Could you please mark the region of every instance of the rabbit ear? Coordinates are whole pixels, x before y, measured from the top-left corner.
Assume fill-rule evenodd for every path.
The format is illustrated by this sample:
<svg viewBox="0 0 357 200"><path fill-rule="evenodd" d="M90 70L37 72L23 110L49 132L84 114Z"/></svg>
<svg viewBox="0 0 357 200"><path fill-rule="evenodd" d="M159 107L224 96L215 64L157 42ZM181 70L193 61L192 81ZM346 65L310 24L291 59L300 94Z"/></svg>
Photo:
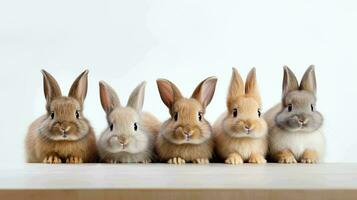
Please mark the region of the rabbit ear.
<svg viewBox="0 0 357 200"><path fill-rule="evenodd" d="M182 96L178 88L173 83L168 80L164 79L158 79L157 82L158 89L160 94L160 96L165 105L170 109L171 109L175 101L176 101L182 98Z"/></svg>
<svg viewBox="0 0 357 200"><path fill-rule="evenodd" d="M229 87L227 99L227 105L228 103L233 101L238 97L244 95L245 93L244 83L242 78L238 72L236 68L232 68L232 75Z"/></svg>
<svg viewBox="0 0 357 200"><path fill-rule="evenodd" d="M293 72L286 66L284 68L283 88L283 96L285 96L290 92L295 90L299 90L299 87L297 79Z"/></svg>
<svg viewBox="0 0 357 200"><path fill-rule="evenodd" d="M316 86L316 81L315 70L313 65L311 65L306 71L301 81L300 85L300 89L302 90L306 90L312 92L314 94L316 94L317 87Z"/></svg>
<svg viewBox="0 0 357 200"><path fill-rule="evenodd" d="M256 69L254 68L253 67L247 76L245 87L245 94L254 98L259 102L259 104L261 103L261 99L260 97L259 90L256 78Z"/></svg>
<svg viewBox="0 0 357 200"><path fill-rule="evenodd" d="M127 106L131 107L140 112L142 111L144 101L145 91L146 82L144 81L135 88L131 94L128 101Z"/></svg>
<svg viewBox="0 0 357 200"><path fill-rule="evenodd" d="M87 70L86 70L80 74L73 83L70 89L68 96L76 99L82 104L83 104L85 97L86 99L88 84L88 75L89 71Z"/></svg>
<svg viewBox="0 0 357 200"><path fill-rule="evenodd" d="M193 98L197 100L202 104L205 109L211 101L213 97L215 91L217 80L217 78L215 77L209 77L203 81L197 86L192 95L192 99Z"/></svg>
<svg viewBox="0 0 357 200"><path fill-rule="evenodd" d="M44 70L42 70L43 77L44 93L47 103L48 106L49 104L54 98L62 96L62 94L59 86L57 82L51 74Z"/></svg>
<svg viewBox="0 0 357 200"><path fill-rule="evenodd" d="M108 84L103 81L100 81L99 84L100 94L100 98L102 106L104 110L107 114L111 113L116 107L121 107L119 99L116 93Z"/></svg>

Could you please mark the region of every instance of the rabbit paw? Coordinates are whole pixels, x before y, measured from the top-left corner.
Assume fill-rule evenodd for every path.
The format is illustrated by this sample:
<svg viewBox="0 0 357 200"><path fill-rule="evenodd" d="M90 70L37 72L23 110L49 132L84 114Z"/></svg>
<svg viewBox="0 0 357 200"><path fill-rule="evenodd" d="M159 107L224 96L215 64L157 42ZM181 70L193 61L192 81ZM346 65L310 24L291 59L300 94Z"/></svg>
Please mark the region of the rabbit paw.
<svg viewBox="0 0 357 200"><path fill-rule="evenodd" d="M115 164L120 162L112 159L108 159L107 161L106 159L106 163Z"/></svg>
<svg viewBox="0 0 357 200"><path fill-rule="evenodd" d="M83 161L81 157L73 156L70 157L66 159L66 163L76 164L83 163Z"/></svg>
<svg viewBox="0 0 357 200"><path fill-rule="evenodd" d="M153 162L149 159L145 160L144 160L139 163L147 164Z"/></svg>
<svg viewBox="0 0 357 200"><path fill-rule="evenodd" d="M56 155L50 155L46 157L45 157L43 161L43 163L52 164L57 164L62 163L61 158Z"/></svg>
<svg viewBox="0 0 357 200"><path fill-rule="evenodd" d="M168 160L168 163L171 164L176 164L180 165L181 164L185 164L186 163L185 160L179 157L174 157L176 158L172 158Z"/></svg>
<svg viewBox="0 0 357 200"><path fill-rule="evenodd" d="M205 158L199 158L194 160L193 159L193 163L198 164L209 164L209 159Z"/></svg>
<svg viewBox="0 0 357 200"><path fill-rule="evenodd" d="M318 161L318 155L316 151L310 150L305 150L305 151L301 157L300 162L303 163L311 164L319 162Z"/></svg>
<svg viewBox="0 0 357 200"><path fill-rule="evenodd" d="M233 153L234 154L230 154L228 158L225 161L226 164L230 164L234 165L243 164L243 162L244 162L242 158L239 154Z"/></svg>
<svg viewBox="0 0 357 200"><path fill-rule="evenodd" d="M278 163L282 163L289 164L297 163L297 162L293 155L287 155L285 156L281 156L278 161Z"/></svg>
<svg viewBox="0 0 357 200"><path fill-rule="evenodd" d="M283 150L279 152L277 152L274 156L277 162L279 163L283 163L288 164L297 163L297 161L294 156L291 152L290 150L286 149L284 150Z"/></svg>
<svg viewBox="0 0 357 200"><path fill-rule="evenodd" d="M265 157L259 154L252 154L249 159L248 162L250 163L259 164L263 164L267 163L267 160L264 158Z"/></svg>

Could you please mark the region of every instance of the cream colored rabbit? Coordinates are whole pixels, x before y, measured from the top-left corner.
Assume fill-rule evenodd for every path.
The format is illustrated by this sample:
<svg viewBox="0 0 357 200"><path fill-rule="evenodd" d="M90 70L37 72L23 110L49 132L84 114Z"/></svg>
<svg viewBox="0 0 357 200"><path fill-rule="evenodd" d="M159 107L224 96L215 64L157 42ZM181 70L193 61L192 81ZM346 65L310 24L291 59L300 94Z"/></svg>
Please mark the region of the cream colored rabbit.
<svg viewBox="0 0 357 200"><path fill-rule="evenodd" d="M231 83L230 83L227 100L227 111L220 116L213 126L213 130L215 137L216 151L221 158L228 164L240 164L244 162L255 163L267 163L265 158L268 148L267 134L268 130L266 122L261 116L261 100L258 87L255 68L252 69L247 76L246 85L244 83L240 75L234 67L233 69Z"/></svg>
<svg viewBox="0 0 357 200"><path fill-rule="evenodd" d="M144 100L145 87L146 83L144 82L137 86L133 91L128 100L127 106L122 106L116 93L109 85L102 81L99 83L100 89L100 97L103 108L107 115L108 127L101 135L98 141L98 149L100 157L104 162L113 163L149 163L155 158L154 153L154 142L159 130L161 123L152 115L142 111Z"/></svg>

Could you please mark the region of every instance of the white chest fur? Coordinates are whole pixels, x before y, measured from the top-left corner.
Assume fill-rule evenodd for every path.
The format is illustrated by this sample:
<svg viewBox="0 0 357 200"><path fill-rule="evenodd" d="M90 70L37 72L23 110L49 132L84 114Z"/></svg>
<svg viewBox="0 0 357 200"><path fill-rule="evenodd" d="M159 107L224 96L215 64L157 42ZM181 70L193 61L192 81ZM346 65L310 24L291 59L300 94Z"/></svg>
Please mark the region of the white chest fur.
<svg viewBox="0 0 357 200"><path fill-rule="evenodd" d="M269 137L270 147L270 151L273 153L286 149L289 149L294 155L296 159L299 159L306 149L315 150L319 154L320 162L323 158L325 149L325 139L321 128L312 133L296 132L293 133L284 131L276 127L275 130L271 130Z"/></svg>

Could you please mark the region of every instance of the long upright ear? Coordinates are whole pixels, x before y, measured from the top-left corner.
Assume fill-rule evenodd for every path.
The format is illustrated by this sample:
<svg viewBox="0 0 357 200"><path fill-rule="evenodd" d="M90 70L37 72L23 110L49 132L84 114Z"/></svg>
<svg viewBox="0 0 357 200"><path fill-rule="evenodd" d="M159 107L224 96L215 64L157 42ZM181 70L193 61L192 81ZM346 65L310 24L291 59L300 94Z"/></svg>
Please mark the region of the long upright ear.
<svg viewBox="0 0 357 200"><path fill-rule="evenodd" d="M208 106L212 99L215 91L217 80L217 78L215 77L210 77L204 80L197 86L192 95L192 99L193 98L200 102L205 109Z"/></svg>
<svg viewBox="0 0 357 200"><path fill-rule="evenodd" d="M121 106L120 103L119 99L116 93L108 84L103 81L100 81L99 84L100 94L100 98L102 106L104 110L107 114L111 113L115 108Z"/></svg>
<svg viewBox="0 0 357 200"><path fill-rule="evenodd" d="M145 89L146 83L145 81L141 83L133 90L133 91L130 96L128 100L127 106L129 106L133 108L139 112L141 112L143 107L145 93Z"/></svg>
<svg viewBox="0 0 357 200"><path fill-rule="evenodd" d="M248 73L245 85L245 94L248 96L255 98L258 103L261 104L261 100L260 96L259 89L256 78L256 69L254 68L253 67L249 73Z"/></svg>
<svg viewBox="0 0 357 200"><path fill-rule="evenodd" d="M175 101L176 101L182 98L181 92L179 90L176 86L176 85L169 81L170 80L162 79L158 79L157 82L158 89L160 94L160 96L165 105L170 109L171 109Z"/></svg>
<svg viewBox="0 0 357 200"><path fill-rule="evenodd" d="M237 97L245 95L245 89L243 80L241 76L238 72L236 68L232 68L232 75L228 91L227 100L227 106L230 107L230 105Z"/></svg>
<svg viewBox="0 0 357 200"><path fill-rule="evenodd" d="M300 85L300 89L303 90L309 91L313 93L314 94L316 94L317 87L316 85L316 81L315 70L313 65L311 65L306 71L301 81Z"/></svg>
<svg viewBox="0 0 357 200"><path fill-rule="evenodd" d="M82 105L87 94L88 82L88 75L89 71L87 70L86 70L80 74L73 83L70 89L68 96L77 99Z"/></svg>
<svg viewBox="0 0 357 200"><path fill-rule="evenodd" d="M49 106L50 103L54 98L62 96L62 94L59 86L57 82L51 74L44 70L42 70L43 77L44 93L47 102L47 106Z"/></svg>
<svg viewBox="0 0 357 200"><path fill-rule="evenodd" d="M299 90L299 87L297 79L293 72L286 66L284 66L284 70L283 87L283 97L285 97L288 93L292 91Z"/></svg>

